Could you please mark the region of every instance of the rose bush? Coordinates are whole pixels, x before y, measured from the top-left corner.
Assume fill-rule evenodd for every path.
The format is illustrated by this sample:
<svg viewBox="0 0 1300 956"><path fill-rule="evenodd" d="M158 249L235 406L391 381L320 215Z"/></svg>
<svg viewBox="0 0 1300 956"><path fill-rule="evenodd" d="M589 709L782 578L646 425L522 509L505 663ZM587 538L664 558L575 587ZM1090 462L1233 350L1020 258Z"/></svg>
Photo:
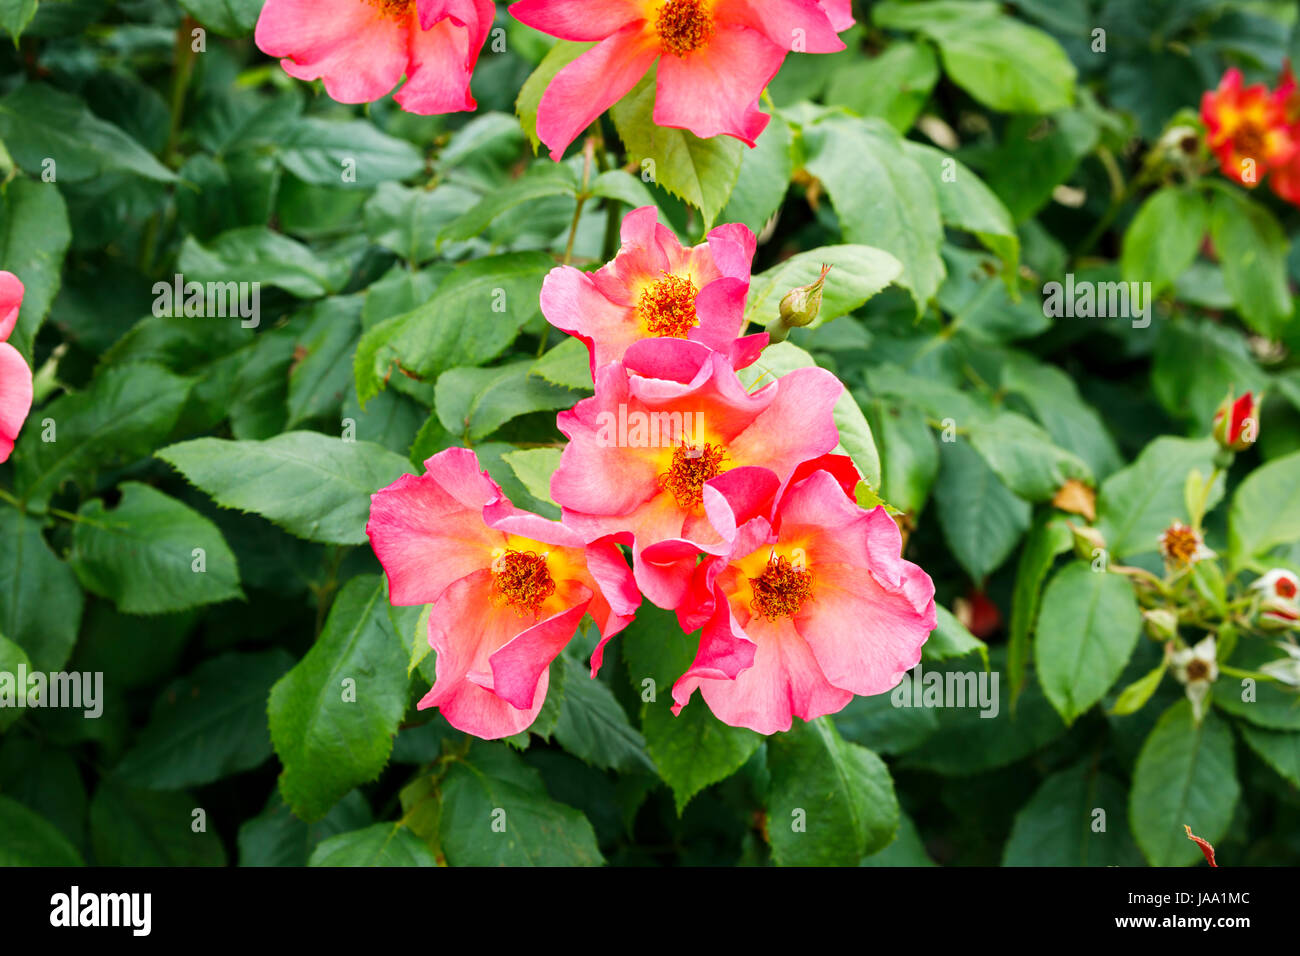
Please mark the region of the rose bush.
<svg viewBox="0 0 1300 956"><path fill-rule="evenodd" d="M1300 224L1300 30L1293 4L1127 0L995 3L984 0L328 0L17 0L0 8L0 223L0 864L390 865L1105 865L1274 864L1300 861L1300 324L1294 320Z"/></svg>

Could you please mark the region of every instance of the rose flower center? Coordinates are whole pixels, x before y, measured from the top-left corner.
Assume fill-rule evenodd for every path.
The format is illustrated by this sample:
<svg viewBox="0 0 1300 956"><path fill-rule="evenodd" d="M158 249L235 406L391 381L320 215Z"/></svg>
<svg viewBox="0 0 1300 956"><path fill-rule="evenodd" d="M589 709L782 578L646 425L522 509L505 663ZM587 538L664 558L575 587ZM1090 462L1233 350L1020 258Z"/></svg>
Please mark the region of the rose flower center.
<svg viewBox="0 0 1300 956"><path fill-rule="evenodd" d="M508 605L521 615L536 614L547 598L554 594L556 587L547 565L545 556L530 552L508 550L493 562L493 596L496 603Z"/></svg>
<svg viewBox="0 0 1300 956"><path fill-rule="evenodd" d="M749 578L753 596L750 608L754 614L769 620L775 620L796 615L812 592L812 573L805 568L792 564L787 558L773 554L761 574L755 578Z"/></svg>
<svg viewBox="0 0 1300 956"><path fill-rule="evenodd" d="M680 57L708 44L715 32L712 16L708 10L708 0L668 0L659 10L655 26L664 50Z"/></svg>
<svg viewBox="0 0 1300 956"><path fill-rule="evenodd" d="M380 10L385 16L394 21L401 22L411 14L416 6L416 0L366 0L369 4Z"/></svg>
<svg viewBox="0 0 1300 956"><path fill-rule="evenodd" d="M662 278L644 288L640 295L638 303L638 313L652 336L685 338L690 329L697 325L695 302L698 290L690 279L665 272Z"/></svg>
<svg viewBox="0 0 1300 956"><path fill-rule="evenodd" d="M1164 554L1167 559L1178 565L1186 565L1192 562L1200 545L1200 536L1192 528L1184 526L1176 526L1169 529L1165 534L1163 545Z"/></svg>
<svg viewBox="0 0 1300 956"><path fill-rule="evenodd" d="M1233 138L1238 152L1244 157L1258 159L1264 157L1267 152L1267 131L1251 123L1244 123L1236 132Z"/></svg>
<svg viewBox="0 0 1300 956"><path fill-rule="evenodd" d="M660 486L673 495L679 505L684 508L692 508L702 504L702 490L704 483L725 471L722 465L726 457L725 448L706 443L701 449L684 442L674 450L672 462L669 471L659 476Z"/></svg>

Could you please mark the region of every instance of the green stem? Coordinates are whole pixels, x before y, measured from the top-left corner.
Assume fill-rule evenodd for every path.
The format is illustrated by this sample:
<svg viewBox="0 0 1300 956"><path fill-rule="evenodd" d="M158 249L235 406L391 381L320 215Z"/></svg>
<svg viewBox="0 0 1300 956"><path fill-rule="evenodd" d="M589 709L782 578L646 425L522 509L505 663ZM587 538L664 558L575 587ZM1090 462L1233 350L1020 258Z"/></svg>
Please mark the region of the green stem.
<svg viewBox="0 0 1300 956"><path fill-rule="evenodd" d="M197 21L186 14L177 29L174 46L174 62L170 96L170 117L167 140L161 154L162 163L173 168L179 167L179 158L176 154L176 148L180 133L185 101L194 70L196 56L193 46L192 32L197 26ZM161 212L155 212L146 224L141 242L140 263L141 272L147 275L151 274L161 228Z"/></svg>

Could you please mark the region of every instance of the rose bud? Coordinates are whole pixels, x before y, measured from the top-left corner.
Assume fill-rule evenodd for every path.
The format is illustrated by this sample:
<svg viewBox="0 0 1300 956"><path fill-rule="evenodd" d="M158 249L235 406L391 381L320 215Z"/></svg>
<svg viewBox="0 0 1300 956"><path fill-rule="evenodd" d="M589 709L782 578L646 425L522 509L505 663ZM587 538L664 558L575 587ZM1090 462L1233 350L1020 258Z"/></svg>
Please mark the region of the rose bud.
<svg viewBox="0 0 1300 956"><path fill-rule="evenodd" d="M1231 391L1213 415L1213 435L1217 443L1226 450L1237 452L1247 449L1258 438L1259 420L1259 398L1248 391L1234 400Z"/></svg>

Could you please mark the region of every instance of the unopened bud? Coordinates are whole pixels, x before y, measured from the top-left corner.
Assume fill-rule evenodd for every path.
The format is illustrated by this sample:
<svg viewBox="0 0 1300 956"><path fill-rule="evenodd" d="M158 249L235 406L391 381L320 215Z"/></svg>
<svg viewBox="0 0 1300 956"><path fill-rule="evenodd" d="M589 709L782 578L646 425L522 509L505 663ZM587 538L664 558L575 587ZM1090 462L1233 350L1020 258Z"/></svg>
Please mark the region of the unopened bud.
<svg viewBox="0 0 1300 956"><path fill-rule="evenodd" d="M1173 640L1178 634L1178 619L1175 613L1165 608L1145 609L1142 614L1147 634L1154 640L1163 642Z"/></svg>
<svg viewBox="0 0 1300 956"><path fill-rule="evenodd" d="M1231 390L1214 414L1212 433L1219 446L1226 450L1236 452L1244 450L1254 443L1258 437L1259 423L1259 398L1248 391L1235 400Z"/></svg>
<svg viewBox="0 0 1300 956"><path fill-rule="evenodd" d="M811 284L791 289L783 298L780 304L780 322L790 328L810 326L817 318L822 305L823 297L823 290L830 265L823 265L819 278Z"/></svg>
<svg viewBox="0 0 1300 956"><path fill-rule="evenodd" d="M1105 552L1107 547L1105 539L1101 532L1094 528L1085 526L1077 526L1070 521L1069 527L1073 536L1075 554L1082 558L1092 560L1098 552Z"/></svg>

